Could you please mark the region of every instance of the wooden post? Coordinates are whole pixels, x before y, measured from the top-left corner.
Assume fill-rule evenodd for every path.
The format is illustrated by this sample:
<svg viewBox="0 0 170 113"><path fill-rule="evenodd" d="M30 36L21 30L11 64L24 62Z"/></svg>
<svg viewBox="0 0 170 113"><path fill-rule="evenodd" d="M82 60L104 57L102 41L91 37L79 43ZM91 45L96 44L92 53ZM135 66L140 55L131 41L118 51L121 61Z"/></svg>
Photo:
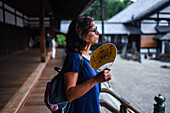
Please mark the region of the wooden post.
<svg viewBox="0 0 170 113"><path fill-rule="evenodd" d="M15 27L17 27L17 20L16 9L14 9L14 13L15 23Z"/></svg>
<svg viewBox="0 0 170 113"><path fill-rule="evenodd" d="M159 12L157 12L157 21L156 19L157 22L157 26L159 26Z"/></svg>
<svg viewBox="0 0 170 113"><path fill-rule="evenodd" d="M55 23L53 18L54 17L50 16L50 28L51 36L55 37L55 32L54 31L55 27Z"/></svg>
<svg viewBox="0 0 170 113"><path fill-rule="evenodd" d="M165 113L165 109L166 105L164 103L166 99L165 97L160 94L156 96L154 97L156 98L154 98L156 102L154 104L154 109L153 113Z"/></svg>
<svg viewBox="0 0 170 113"><path fill-rule="evenodd" d="M40 10L41 8L40 17L40 48L41 58L41 62L45 62L46 60L46 51L45 36L45 29L44 22L45 8L44 0L40 0Z"/></svg>
<svg viewBox="0 0 170 113"><path fill-rule="evenodd" d="M6 24L5 19L6 21L5 12L4 2L2 2L2 6L3 14L3 34L4 40L5 44L4 42L5 46L5 55L8 55L8 46L6 34Z"/></svg>
<svg viewBox="0 0 170 113"><path fill-rule="evenodd" d="M101 39L102 37L102 44L104 40L104 0L100 0L101 12L101 16L102 28L102 34Z"/></svg>

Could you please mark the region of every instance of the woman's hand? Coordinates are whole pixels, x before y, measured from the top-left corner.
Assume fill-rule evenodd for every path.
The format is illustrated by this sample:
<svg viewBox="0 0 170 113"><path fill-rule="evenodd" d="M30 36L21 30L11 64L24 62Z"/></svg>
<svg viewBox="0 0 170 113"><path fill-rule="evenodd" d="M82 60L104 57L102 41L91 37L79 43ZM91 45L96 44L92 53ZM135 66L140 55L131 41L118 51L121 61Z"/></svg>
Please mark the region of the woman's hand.
<svg viewBox="0 0 170 113"><path fill-rule="evenodd" d="M105 82L111 80L111 76L110 71L112 69L107 68L106 69L102 71L95 76L98 83L99 82Z"/></svg>

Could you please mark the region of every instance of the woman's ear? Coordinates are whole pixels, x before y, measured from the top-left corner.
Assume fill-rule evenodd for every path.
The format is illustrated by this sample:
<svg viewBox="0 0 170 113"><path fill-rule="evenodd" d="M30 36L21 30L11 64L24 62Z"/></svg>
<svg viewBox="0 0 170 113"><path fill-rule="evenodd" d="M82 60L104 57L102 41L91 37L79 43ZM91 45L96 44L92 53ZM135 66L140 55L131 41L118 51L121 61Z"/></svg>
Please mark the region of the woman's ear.
<svg viewBox="0 0 170 113"><path fill-rule="evenodd" d="M86 36L84 38L87 43L89 43L89 39L87 37L87 33Z"/></svg>

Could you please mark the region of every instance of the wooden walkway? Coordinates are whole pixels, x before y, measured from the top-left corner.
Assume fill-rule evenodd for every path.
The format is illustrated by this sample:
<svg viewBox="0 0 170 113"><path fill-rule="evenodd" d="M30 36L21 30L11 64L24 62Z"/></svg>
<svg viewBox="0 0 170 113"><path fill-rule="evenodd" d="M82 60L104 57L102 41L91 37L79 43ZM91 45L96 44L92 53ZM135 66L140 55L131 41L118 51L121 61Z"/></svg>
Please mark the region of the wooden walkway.
<svg viewBox="0 0 170 113"><path fill-rule="evenodd" d="M54 59L50 59L50 55L46 56L48 57L46 63L41 63L40 60L40 55L39 49L30 49L32 50L23 51L11 57L0 61L0 78L1 76L0 83L0 109L1 113L51 113L49 109L45 106L44 101L44 93L46 85L46 83L52 79L57 73L54 69L54 67L59 66L57 67L62 67L65 58L65 54L64 49L57 49L56 54L56 58ZM101 112L104 113L110 113L109 111L102 107L101 108Z"/></svg>
<svg viewBox="0 0 170 113"><path fill-rule="evenodd" d="M57 73L54 69L55 66L62 67L64 61L65 55L65 53L63 49L57 49L56 56L56 58L54 59L50 59L47 65L42 73L41 78L40 76L39 80L35 86L32 90L27 100L24 105L20 111L20 113L51 113L47 107L45 105L43 101L44 99L44 93L46 85L46 83L52 79L52 77L56 75Z"/></svg>
<svg viewBox="0 0 170 113"><path fill-rule="evenodd" d="M54 59L50 59L38 81L35 85L35 86L32 90L30 94L22 107L22 110L21 108L20 113L51 113L49 109L45 106L44 101L44 95L46 84L49 81L58 73L54 70L54 67L59 66L57 67L62 67L65 57L65 53L63 49L57 49L56 56L56 58ZM101 106L100 109L101 107L101 113L112 113L104 107ZM104 94L103 97L105 97Z"/></svg>
<svg viewBox="0 0 170 113"><path fill-rule="evenodd" d="M40 62L40 54L39 49L29 49L31 50L27 50L21 51L17 53L7 57L0 60L0 111L2 110L9 101L11 98L22 85L31 74L38 65Z"/></svg>

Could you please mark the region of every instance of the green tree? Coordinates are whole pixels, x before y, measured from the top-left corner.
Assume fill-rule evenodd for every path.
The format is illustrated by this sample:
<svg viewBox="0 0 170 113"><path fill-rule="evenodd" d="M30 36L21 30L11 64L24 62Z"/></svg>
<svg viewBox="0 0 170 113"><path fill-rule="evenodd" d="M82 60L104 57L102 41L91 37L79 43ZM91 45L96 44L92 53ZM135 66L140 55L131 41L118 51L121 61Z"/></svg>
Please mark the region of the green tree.
<svg viewBox="0 0 170 113"><path fill-rule="evenodd" d="M84 15L86 16L90 16L95 18L95 20L100 20L101 17L99 16L101 15L100 12L101 11L100 6L100 0L97 0L86 12Z"/></svg>
<svg viewBox="0 0 170 113"><path fill-rule="evenodd" d="M132 3L134 3L130 0L122 0L124 1L118 0L104 0L104 7L105 13L104 11L105 15L104 13L105 20L109 19L110 18L125 8ZM101 13L100 4L100 0L97 0L86 12L84 15L86 16L90 16L95 18L95 20L100 20L101 18Z"/></svg>
<svg viewBox="0 0 170 113"><path fill-rule="evenodd" d="M132 3L134 2L130 0L123 0L124 6L125 8Z"/></svg>

